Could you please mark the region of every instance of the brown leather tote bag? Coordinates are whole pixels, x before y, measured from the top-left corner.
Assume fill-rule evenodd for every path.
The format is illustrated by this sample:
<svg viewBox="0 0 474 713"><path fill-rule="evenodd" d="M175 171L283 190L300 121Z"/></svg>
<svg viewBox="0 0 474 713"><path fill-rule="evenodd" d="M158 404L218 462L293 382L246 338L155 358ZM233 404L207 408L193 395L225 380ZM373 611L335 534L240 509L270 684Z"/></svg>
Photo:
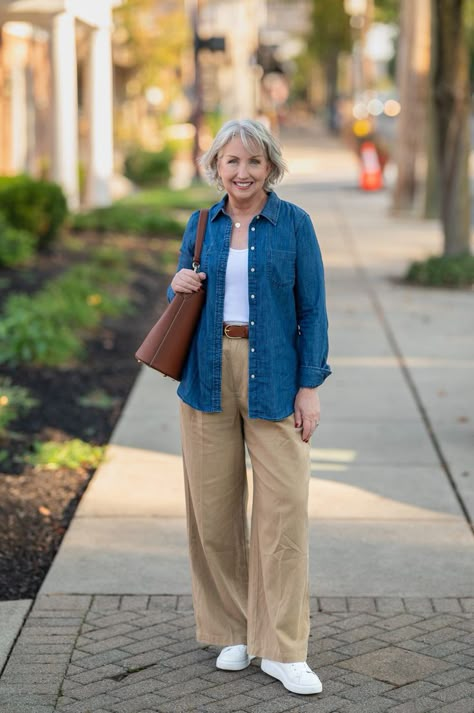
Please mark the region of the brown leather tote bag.
<svg viewBox="0 0 474 713"><path fill-rule="evenodd" d="M201 314L205 299L205 291L202 287L199 291L191 293L177 293L160 318L150 331L135 354L136 360L179 382L195 330ZM208 214L208 209L200 211L193 262L193 269L198 273L200 268L200 258Z"/></svg>

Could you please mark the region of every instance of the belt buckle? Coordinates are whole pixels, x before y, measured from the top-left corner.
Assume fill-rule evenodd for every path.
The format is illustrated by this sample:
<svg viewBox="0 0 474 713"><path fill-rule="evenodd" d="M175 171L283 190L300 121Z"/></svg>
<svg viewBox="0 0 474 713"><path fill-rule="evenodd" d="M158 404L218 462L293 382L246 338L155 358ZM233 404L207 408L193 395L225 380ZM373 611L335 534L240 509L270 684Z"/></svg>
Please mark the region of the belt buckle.
<svg viewBox="0 0 474 713"><path fill-rule="evenodd" d="M224 326L224 334L227 338L232 339L241 339L241 337L237 336L233 336L229 334L228 334L227 330L234 325L233 325L228 324Z"/></svg>

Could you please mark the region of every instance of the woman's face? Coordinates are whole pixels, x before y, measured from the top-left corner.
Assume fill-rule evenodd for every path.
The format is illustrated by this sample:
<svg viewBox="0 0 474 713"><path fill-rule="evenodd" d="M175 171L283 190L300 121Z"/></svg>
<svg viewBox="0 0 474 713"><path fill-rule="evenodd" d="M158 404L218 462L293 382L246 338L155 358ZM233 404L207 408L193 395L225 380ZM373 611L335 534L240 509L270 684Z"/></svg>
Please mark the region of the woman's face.
<svg viewBox="0 0 474 713"><path fill-rule="evenodd" d="M271 170L271 166L262 150L257 146L250 152L245 148L240 137L233 137L223 148L218 156L217 169L224 188L230 197L239 200L253 198L264 193L264 183Z"/></svg>

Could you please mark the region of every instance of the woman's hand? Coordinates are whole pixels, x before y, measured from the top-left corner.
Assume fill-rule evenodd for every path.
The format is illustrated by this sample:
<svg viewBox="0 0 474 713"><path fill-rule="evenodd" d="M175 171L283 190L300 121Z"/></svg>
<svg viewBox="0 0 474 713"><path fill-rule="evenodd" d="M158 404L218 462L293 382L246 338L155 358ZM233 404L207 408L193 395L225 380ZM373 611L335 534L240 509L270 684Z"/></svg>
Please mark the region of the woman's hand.
<svg viewBox="0 0 474 713"><path fill-rule="evenodd" d="M176 274L171 282L171 288L176 292L191 293L199 290L201 286L201 282L206 278L206 274L203 272L197 273L190 269L183 268Z"/></svg>
<svg viewBox="0 0 474 713"><path fill-rule="evenodd" d="M307 442L319 424L320 416L320 404L318 391L317 388L300 388L295 399L294 409L295 427L297 428L302 427L302 431L301 436L303 441Z"/></svg>

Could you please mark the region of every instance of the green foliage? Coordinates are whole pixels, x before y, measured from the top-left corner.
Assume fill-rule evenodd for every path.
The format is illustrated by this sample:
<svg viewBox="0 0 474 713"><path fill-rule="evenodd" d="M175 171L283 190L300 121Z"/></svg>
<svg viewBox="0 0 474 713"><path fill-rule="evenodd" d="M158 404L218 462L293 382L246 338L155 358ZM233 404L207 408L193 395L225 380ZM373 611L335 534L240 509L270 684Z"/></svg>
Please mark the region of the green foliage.
<svg viewBox="0 0 474 713"><path fill-rule="evenodd" d="M82 407L108 410L114 407L120 400L116 397L111 396L102 389L97 389L79 398L78 402Z"/></svg>
<svg viewBox="0 0 474 713"><path fill-rule="evenodd" d="M166 146L160 151L147 151L140 149L135 150L127 155L124 162L124 173L130 180L140 186L162 185L167 183L171 175L171 162L173 158L173 152L170 146Z"/></svg>
<svg viewBox="0 0 474 713"><path fill-rule="evenodd" d="M29 232L12 227L7 221L4 215L0 212L0 267L17 267L28 263L35 253L37 242L37 238Z"/></svg>
<svg viewBox="0 0 474 713"><path fill-rule="evenodd" d="M13 294L7 299L0 322L0 363L52 366L64 365L84 354L84 331L89 332L95 329L106 316L114 317L131 310L128 297L120 293L126 277L125 266L111 266L112 253L106 254L101 250L97 257L92 253L90 263L75 266L59 277L51 281L41 290L32 296L21 294Z"/></svg>
<svg viewBox="0 0 474 713"><path fill-rule="evenodd" d="M3 177L0 183L0 211L4 214L7 221L12 227L30 232L38 238L38 248L43 248L52 243L58 236L60 228L64 222L67 214L67 203L61 188L57 184L45 181L39 181L26 176Z"/></svg>
<svg viewBox="0 0 474 713"><path fill-rule="evenodd" d="M374 7L374 19L376 22L387 23L395 23L399 20L400 8L400 0L375 0Z"/></svg>
<svg viewBox="0 0 474 713"><path fill-rule="evenodd" d="M48 303L40 294L37 298L19 294L10 296L6 303L0 323L0 363L19 364L29 364L49 366L58 366L69 361L74 356L79 357L82 353L82 342L69 325L61 321L60 313L53 304Z"/></svg>
<svg viewBox="0 0 474 713"><path fill-rule="evenodd" d="M28 412L39 403L31 397L29 392L26 388L13 384L9 377L0 377L0 436L5 436L7 426L13 421Z"/></svg>
<svg viewBox="0 0 474 713"><path fill-rule="evenodd" d="M180 58L192 41L189 22L182 3L158 2L154 0L124 0L121 5L114 10L114 22L117 47L124 52L129 59L127 64L132 69L133 85L128 91L142 96L150 86L159 86L165 94L163 104L167 104L182 93L182 84L178 71Z"/></svg>
<svg viewBox="0 0 474 713"><path fill-rule="evenodd" d="M26 461L33 465L53 470L61 468L77 469L82 467L91 468L95 468L99 466L104 457L105 451L105 446L95 446L78 439L74 439L64 442L49 441L35 444L35 452L25 458Z"/></svg>
<svg viewBox="0 0 474 713"><path fill-rule="evenodd" d="M102 245L94 249L93 254L94 262L100 267L115 271L114 281L120 281L122 278L122 273L128 266L128 260L126 254L112 245Z"/></svg>
<svg viewBox="0 0 474 713"><path fill-rule="evenodd" d="M312 0L312 23L309 38L309 49L323 63L328 61L331 55L337 54L342 51L349 51L351 47L351 38L350 19L344 8L344 0Z"/></svg>
<svg viewBox="0 0 474 713"><path fill-rule="evenodd" d="M216 201L217 197L217 193L215 189L205 184L197 184L185 189L173 189L166 187L158 187L139 191L121 199L120 204L151 210L159 211L160 214L172 210L177 209L191 211L201 208L207 207Z"/></svg>
<svg viewBox="0 0 474 713"><path fill-rule="evenodd" d="M429 286L440 286L453 287L474 286L474 255L468 254L462 254L451 256L446 255L440 256L433 256L423 261L412 263L407 272L405 279L412 283Z"/></svg>
<svg viewBox="0 0 474 713"><path fill-rule="evenodd" d="M110 232L127 233L143 235L157 235L164 233L179 235L183 233L183 224L165 213L151 209L140 209L121 203L117 203L111 206L97 209L88 212L74 215L71 222L71 229L76 230L92 230L102 232Z"/></svg>

